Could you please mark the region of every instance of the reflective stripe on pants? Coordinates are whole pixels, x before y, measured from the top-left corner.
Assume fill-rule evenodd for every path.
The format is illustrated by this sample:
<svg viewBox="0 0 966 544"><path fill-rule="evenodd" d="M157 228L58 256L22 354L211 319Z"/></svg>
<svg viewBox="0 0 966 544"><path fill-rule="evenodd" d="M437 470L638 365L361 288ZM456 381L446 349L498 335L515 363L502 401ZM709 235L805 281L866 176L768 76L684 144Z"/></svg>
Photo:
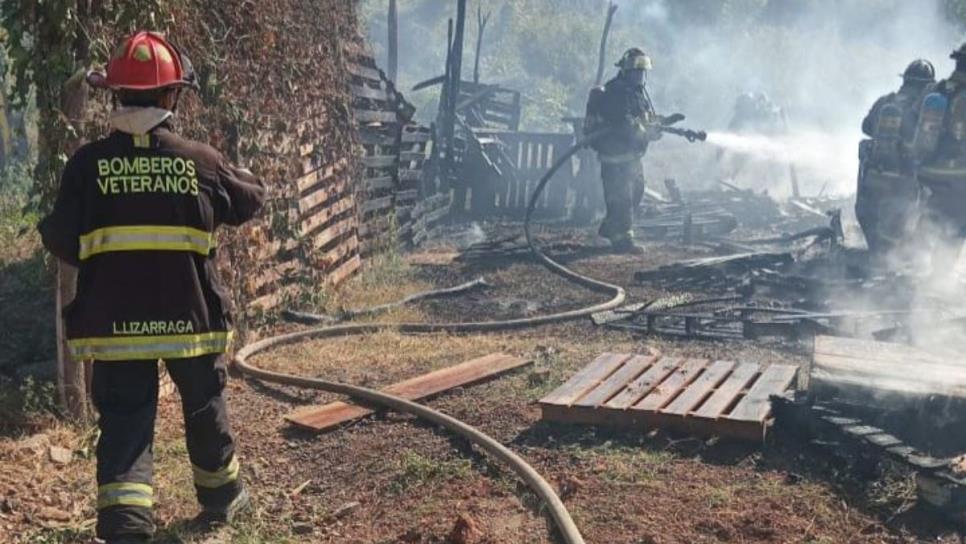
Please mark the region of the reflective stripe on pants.
<svg viewBox="0 0 966 544"><path fill-rule="evenodd" d="M231 461L225 467L213 472L207 471L195 465L192 465L194 483L199 487L213 489L218 488L238 480L239 464L236 457L232 457Z"/></svg>
<svg viewBox="0 0 966 544"><path fill-rule="evenodd" d="M150 485L139 483L117 482L98 486L97 509L99 510L113 506L135 506L149 508L153 507L153 490Z"/></svg>
<svg viewBox="0 0 966 544"><path fill-rule="evenodd" d="M79 236L79 259L84 260L96 254L111 252L140 250L155 251L189 251L208 256L213 246L213 233L207 231L183 226L140 225L136 226L120 226L100 228Z"/></svg>

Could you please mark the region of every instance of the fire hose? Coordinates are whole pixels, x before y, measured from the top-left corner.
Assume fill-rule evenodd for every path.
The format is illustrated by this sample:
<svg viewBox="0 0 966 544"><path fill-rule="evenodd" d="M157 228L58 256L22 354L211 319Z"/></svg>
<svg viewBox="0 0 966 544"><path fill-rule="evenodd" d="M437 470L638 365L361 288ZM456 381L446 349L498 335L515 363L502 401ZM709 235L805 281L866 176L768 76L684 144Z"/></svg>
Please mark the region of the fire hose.
<svg viewBox="0 0 966 544"><path fill-rule="evenodd" d="M431 408L405 399L368 388L321 379L305 377L262 369L249 362L250 357L276 347L311 339L338 337L392 330L406 334L443 332L460 334L465 333L503 331L564 322L588 317L592 314L616 308L624 302L626 295L622 287L592 278L573 271L553 260L537 247L530 230L531 216L545 187L556 173L577 152L606 136L610 132L605 130L591 134L580 140L557 160L539 181L530 198L524 222L524 230L529 247L539 262L551 271L582 287L611 296L608 301L585 308L541 316L489 322L441 323L386 323L352 324L319 327L262 339L243 347L235 354L234 365L242 374L267 382L319 390L349 396L371 404L410 414L438 425L467 439L497 459L503 462L529 486L545 503L565 543L570 544L584 544L583 538L565 506L548 482L519 456L497 441L471 426Z"/></svg>

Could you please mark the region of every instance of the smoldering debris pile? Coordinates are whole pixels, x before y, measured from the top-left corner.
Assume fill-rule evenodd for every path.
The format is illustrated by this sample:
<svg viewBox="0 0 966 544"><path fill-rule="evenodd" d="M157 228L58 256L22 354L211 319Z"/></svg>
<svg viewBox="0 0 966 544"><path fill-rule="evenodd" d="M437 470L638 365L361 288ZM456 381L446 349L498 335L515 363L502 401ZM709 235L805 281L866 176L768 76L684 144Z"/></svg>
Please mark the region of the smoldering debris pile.
<svg viewBox="0 0 966 544"><path fill-rule="evenodd" d="M725 237L759 240L792 236L828 225L830 218L852 205L849 198L815 197L777 200L767 193L737 187L721 180L722 190L711 190L682 193L674 180L664 180L667 196L648 190L646 201L635 224L636 231L644 240L677 241L687 244L721 241Z"/></svg>
<svg viewBox="0 0 966 544"><path fill-rule="evenodd" d="M664 300L638 301L605 316L598 316L597 323L611 328L656 334L712 339L801 339L823 334L884 340L926 341L921 333L946 328L962 333L963 310L957 299L923 290L920 286L928 282L920 275L896 273L876 266L866 251L843 246L841 242L841 222L833 212L826 227L813 227L797 234L730 243L724 237L703 244L722 254L694 259L635 273L637 283L658 287L675 294L701 294L668 306Z"/></svg>

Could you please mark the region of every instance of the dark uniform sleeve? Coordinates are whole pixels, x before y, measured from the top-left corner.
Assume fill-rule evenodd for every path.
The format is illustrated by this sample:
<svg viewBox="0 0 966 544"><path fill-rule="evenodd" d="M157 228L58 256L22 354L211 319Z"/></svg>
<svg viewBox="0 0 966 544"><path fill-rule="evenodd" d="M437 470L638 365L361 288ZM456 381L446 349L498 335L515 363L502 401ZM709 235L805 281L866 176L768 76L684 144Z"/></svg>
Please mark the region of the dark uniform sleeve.
<svg viewBox="0 0 966 544"><path fill-rule="evenodd" d="M882 105L887 100L888 96L880 97L874 104L865 118L862 123L862 130L867 136L874 137L874 133L878 122L878 112Z"/></svg>
<svg viewBox="0 0 966 544"><path fill-rule="evenodd" d="M220 185L221 193L215 207L217 224L240 225L251 219L264 204L266 197L266 189L262 181L248 170L232 165L225 157L220 157L217 169L218 180Z"/></svg>
<svg viewBox="0 0 966 544"><path fill-rule="evenodd" d="M83 198L81 174L76 154L67 164L61 178L61 182L52 212L40 221L38 227L44 247L58 258L75 266L79 265L79 239L82 220L83 206Z"/></svg>

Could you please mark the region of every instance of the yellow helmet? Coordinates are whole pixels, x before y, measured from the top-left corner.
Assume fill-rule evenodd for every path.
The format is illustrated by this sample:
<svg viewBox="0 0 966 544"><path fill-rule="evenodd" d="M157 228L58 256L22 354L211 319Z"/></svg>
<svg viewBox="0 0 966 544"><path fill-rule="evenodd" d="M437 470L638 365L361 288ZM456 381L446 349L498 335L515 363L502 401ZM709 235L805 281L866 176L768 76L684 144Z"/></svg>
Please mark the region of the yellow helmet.
<svg viewBox="0 0 966 544"><path fill-rule="evenodd" d="M654 67L651 59L642 49L634 47L627 50L615 65L623 71L636 70L650 70Z"/></svg>

